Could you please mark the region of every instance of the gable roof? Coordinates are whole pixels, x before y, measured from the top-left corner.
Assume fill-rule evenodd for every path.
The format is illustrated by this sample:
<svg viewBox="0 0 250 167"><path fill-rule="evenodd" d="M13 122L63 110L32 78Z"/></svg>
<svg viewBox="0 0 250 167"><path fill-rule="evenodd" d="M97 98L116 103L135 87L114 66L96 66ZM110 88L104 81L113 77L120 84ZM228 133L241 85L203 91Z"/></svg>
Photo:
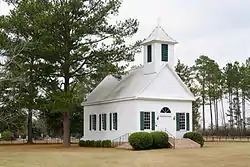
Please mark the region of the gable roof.
<svg viewBox="0 0 250 167"><path fill-rule="evenodd" d="M157 26L151 33L148 37L148 38L143 41L142 44L144 44L144 45L151 42L156 41L167 43L173 44L177 44L178 42L169 36L164 30L161 26Z"/></svg>
<svg viewBox="0 0 250 167"><path fill-rule="evenodd" d="M98 103L106 101L119 100L130 98L135 98L138 92L139 92L145 87L146 87L149 82L155 77L156 73L149 75L144 75L144 73L143 68L137 68L139 69L132 70L127 74L122 76L122 78L120 81L114 77L110 75L104 78L104 80L91 92L87 98L86 104Z"/></svg>
<svg viewBox="0 0 250 167"><path fill-rule="evenodd" d="M119 80L114 77L110 75L104 78L104 80L91 92L87 98L87 101L82 105L92 105L105 103L117 101L121 101L134 99L141 98L152 98L156 99L160 97L154 96L156 97L150 97L146 95L144 97L144 92L160 77L161 77L162 73L167 71L168 75L175 79L184 90L186 92L185 95L180 95L180 97L174 97L170 95L165 95L160 98L172 100L186 100L191 101L195 99L192 94L186 86L181 80L175 72L166 64L161 69L160 73L154 73L146 75L144 73L143 67L130 71L127 75L123 75L121 80ZM166 80L168 80L166 75ZM166 92L169 90L165 90ZM171 87L168 88L171 89Z"/></svg>
<svg viewBox="0 0 250 167"><path fill-rule="evenodd" d="M159 73L154 79L138 96L138 98L156 99L175 100L184 100L191 101L195 100L194 96L193 95L190 91L189 89L180 78L176 72L171 68L167 65L159 72Z"/></svg>

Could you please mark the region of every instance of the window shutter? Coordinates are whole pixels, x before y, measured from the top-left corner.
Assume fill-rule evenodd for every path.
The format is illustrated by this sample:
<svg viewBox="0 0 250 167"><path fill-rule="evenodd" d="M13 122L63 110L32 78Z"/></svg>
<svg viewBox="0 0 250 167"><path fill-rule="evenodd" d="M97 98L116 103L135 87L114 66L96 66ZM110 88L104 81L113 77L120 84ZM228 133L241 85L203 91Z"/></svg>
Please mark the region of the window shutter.
<svg viewBox="0 0 250 167"><path fill-rule="evenodd" d="M89 129L91 132L92 129L92 125L91 127L92 123L92 115L89 115Z"/></svg>
<svg viewBox="0 0 250 167"><path fill-rule="evenodd" d="M190 122L189 124L190 120L189 122L190 117L189 119L189 113L186 113L186 130L189 131L190 129Z"/></svg>
<svg viewBox="0 0 250 167"><path fill-rule="evenodd" d="M168 45L166 44L162 44L162 61L168 61Z"/></svg>
<svg viewBox="0 0 250 167"><path fill-rule="evenodd" d="M176 128L178 132L180 129L180 113L176 113Z"/></svg>
<svg viewBox="0 0 250 167"><path fill-rule="evenodd" d="M104 125L103 129L106 130L107 128L107 114L104 114Z"/></svg>
<svg viewBox="0 0 250 167"><path fill-rule="evenodd" d="M114 116L113 120L114 118L114 129L117 130L118 128L118 114L116 113L114 113L113 118Z"/></svg>
<svg viewBox="0 0 250 167"><path fill-rule="evenodd" d="M118 113L115 113L115 130L118 130Z"/></svg>
<svg viewBox="0 0 250 167"><path fill-rule="evenodd" d="M96 115L92 115L93 119L92 117L93 121L92 125L93 123L93 125L92 129L93 127L93 130L96 130Z"/></svg>
<svg viewBox="0 0 250 167"><path fill-rule="evenodd" d="M155 112L152 112L152 130L155 130Z"/></svg>
<svg viewBox="0 0 250 167"><path fill-rule="evenodd" d="M140 130L144 130L144 112L140 112Z"/></svg>
<svg viewBox="0 0 250 167"><path fill-rule="evenodd" d="M110 119L109 117L110 121L110 130L112 130L112 113L110 113Z"/></svg>
<svg viewBox="0 0 250 167"><path fill-rule="evenodd" d="M152 47L153 46L149 45L147 47L147 62L152 62Z"/></svg>
<svg viewBox="0 0 250 167"><path fill-rule="evenodd" d="M101 122L102 124L101 119L101 114L99 114L99 131L101 131Z"/></svg>

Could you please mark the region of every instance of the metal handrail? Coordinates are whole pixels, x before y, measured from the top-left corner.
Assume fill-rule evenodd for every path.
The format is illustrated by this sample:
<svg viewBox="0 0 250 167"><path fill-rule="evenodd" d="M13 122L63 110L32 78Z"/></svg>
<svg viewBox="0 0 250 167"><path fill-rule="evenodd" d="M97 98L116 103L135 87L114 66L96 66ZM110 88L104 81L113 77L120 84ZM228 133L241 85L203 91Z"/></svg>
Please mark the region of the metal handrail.
<svg viewBox="0 0 250 167"><path fill-rule="evenodd" d="M112 139L112 143L113 147L116 147L126 142L128 142L128 137L129 137L131 133L125 133L125 134L119 137L114 139L113 141Z"/></svg>
<svg viewBox="0 0 250 167"><path fill-rule="evenodd" d="M174 135L172 135L166 128L165 131L168 135L168 139L171 139L172 137L173 141L173 147L175 150L175 143L176 139Z"/></svg>

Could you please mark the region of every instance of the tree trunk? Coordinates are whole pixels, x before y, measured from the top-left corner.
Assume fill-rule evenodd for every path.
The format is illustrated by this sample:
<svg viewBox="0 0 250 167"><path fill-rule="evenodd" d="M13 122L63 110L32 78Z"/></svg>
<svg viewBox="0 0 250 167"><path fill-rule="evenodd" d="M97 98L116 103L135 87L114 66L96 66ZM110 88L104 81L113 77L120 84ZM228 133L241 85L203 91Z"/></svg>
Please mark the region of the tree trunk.
<svg viewBox="0 0 250 167"><path fill-rule="evenodd" d="M246 134L246 118L245 115L246 117L245 112L245 95L246 94L242 93L242 109L243 123L243 133L244 137Z"/></svg>
<svg viewBox="0 0 250 167"><path fill-rule="evenodd" d="M218 99L216 99L216 106L217 120L217 129L219 129L219 112L218 107L219 109L218 104Z"/></svg>
<svg viewBox="0 0 250 167"><path fill-rule="evenodd" d="M203 116L202 114L203 120L203 136L205 133L205 86L203 83L203 87L202 90L203 88L202 97L202 112Z"/></svg>
<svg viewBox="0 0 250 167"><path fill-rule="evenodd" d="M66 106L65 109L65 110L63 114L63 144L65 147L69 147L70 145L70 117L69 110ZM69 68L68 63L66 63L64 71L65 75L64 92L67 93L68 93L69 89ZM68 61L68 56L67 59Z"/></svg>
<svg viewBox="0 0 250 167"><path fill-rule="evenodd" d="M232 94L233 93L229 92L229 106L230 120L230 126L231 130L233 130L234 124L233 114L232 105Z"/></svg>
<svg viewBox="0 0 250 167"><path fill-rule="evenodd" d="M216 112L217 116L215 117L217 117L216 124L217 128L216 126L218 132L219 128L219 117L218 104L218 100L216 98Z"/></svg>
<svg viewBox="0 0 250 167"><path fill-rule="evenodd" d="M237 126L240 132L241 132L242 128L241 123L241 115L240 108L239 95L239 91L237 87L236 92L236 96L237 104L236 102L237 106L237 120L236 120L237 122Z"/></svg>
<svg viewBox="0 0 250 167"><path fill-rule="evenodd" d="M27 142L28 144L32 144L33 142L32 137L33 139L32 130L32 111L30 108L28 111L28 123L27 127L28 131L28 138Z"/></svg>
<svg viewBox="0 0 250 167"><path fill-rule="evenodd" d="M212 99L211 95L212 97L211 92L212 94L211 90L212 88L211 87L211 83L209 80L208 89L209 102L210 112L211 122L211 126L212 136L214 131L213 128L213 120L212 105Z"/></svg>
<svg viewBox="0 0 250 167"><path fill-rule="evenodd" d="M63 144L65 147L69 147L70 145L70 121L69 112L67 111L65 111L63 117L63 133L64 131L63 136Z"/></svg>
<svg viewBox="0 0 250 167"><path fill-rule="evenodd" d="M218 117L218 106L217 99L214 99L214 110L215 118L215 122L216 132L220 131L219 130Z"/></svg>
<svg viewBox="0 0 250 167"><path fill-rule="evenodd" d="M212 136L214 131L213 128L213 120L212 107L212 100L210 96L209 98L209 102L210 110L211 122L211 126Z"/></svg>
<svg viewBox="0 0 250 167"><path fill-rule="evenodd" d="M223 97L221 97L221 101L222 115L222 127L223 125L225 129L226 127L226 125L225 114L223 101Z"/></svg>

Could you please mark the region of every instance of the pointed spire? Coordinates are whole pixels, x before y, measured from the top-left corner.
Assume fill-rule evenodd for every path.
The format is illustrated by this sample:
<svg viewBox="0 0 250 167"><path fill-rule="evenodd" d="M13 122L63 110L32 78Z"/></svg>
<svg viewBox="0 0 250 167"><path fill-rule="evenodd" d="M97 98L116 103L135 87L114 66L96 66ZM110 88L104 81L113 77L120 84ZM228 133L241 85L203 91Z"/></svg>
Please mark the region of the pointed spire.
<svg viewBox="0 0 250 167"><path fill-rule="evenodd" d="M146 44L150 42L157 41L159 42L173 44L177 44L178 42L176 41L168 35L160 25L160 18L158 18L158 22L156 23L158 23L156 27L149 36L149 37L142 42L142 44Z"/></svg>
<svg viewBox="0 0 250 167"><path fill-rule="evenodd" d="M157 27L160 27L160 20L161 22L160 17L158 17L157 22Z"/></svg>

